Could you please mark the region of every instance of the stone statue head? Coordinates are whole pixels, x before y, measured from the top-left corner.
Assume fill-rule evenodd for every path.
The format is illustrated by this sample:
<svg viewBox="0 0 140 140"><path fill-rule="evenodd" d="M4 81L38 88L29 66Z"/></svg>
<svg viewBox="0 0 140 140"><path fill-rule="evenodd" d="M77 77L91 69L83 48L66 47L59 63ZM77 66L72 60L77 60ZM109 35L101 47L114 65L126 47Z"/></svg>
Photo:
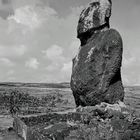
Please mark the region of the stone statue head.
<svg viewBox="0 0 140 140"><path fill-rule="evenodd" d="M90 30L90 29L99 28L101 26L105 25L105 24L109 26L109 19L111 15L111 10L112 4L111 0L92 0L92 2L88 4L88 6L84 9L80 15L80 17L77 29L78 35L79 36L84 33Z"/></svg>

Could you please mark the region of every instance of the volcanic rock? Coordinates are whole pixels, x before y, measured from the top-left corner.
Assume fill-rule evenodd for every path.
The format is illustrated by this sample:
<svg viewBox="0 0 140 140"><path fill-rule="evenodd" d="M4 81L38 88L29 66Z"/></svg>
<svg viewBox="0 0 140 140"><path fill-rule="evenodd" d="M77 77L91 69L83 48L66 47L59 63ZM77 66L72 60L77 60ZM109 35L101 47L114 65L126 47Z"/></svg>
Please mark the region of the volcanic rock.
<svg viewBox="0 0 140 140"><path fill-rule="evenodd" d="M75 110L76 111L64 113L66 112L60 113L48 113L43 115L33 116L29 116L21 118L15 118L14 121L14 130L25 140L140 140L140 115L135 115L135 113L129 107L125 106L123 102L119 102L114 104L110 104L102 102L100 105L84 107L79 107Z"/></svg>
<svg viewBox="0 0 140 140"><path fill-rule="evenodd" d="M73 64L71 80L71 87L75 100L76 106L93 106L102 102L113 104L120 100L123 101L124 97L124 89L122 84L121 73L122 56L123 50L123 46L122 39L119 33L114 29L110 29L109 23L109 19L111 14L111 6L112 4L110 0L93 0L93 2L88 5L81 13L77 29L78 37L80 39L81 43L78 54L76 56L73 60Z"/></svg>

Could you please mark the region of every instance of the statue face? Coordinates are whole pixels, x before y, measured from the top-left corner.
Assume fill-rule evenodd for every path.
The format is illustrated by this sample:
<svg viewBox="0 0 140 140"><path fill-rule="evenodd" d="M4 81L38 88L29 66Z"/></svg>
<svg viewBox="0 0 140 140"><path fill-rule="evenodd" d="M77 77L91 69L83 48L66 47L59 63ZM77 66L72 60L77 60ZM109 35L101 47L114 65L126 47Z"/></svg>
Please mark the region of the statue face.
<svg viewBox="0 0 140 140"><path fill-rule="evenodd" d="M111 4L109 0L92 0L94 1L90 3L82 12L80 16L78 27L77 29L79 34L82 33L83 33L91 29L91 28L95 28L99 27L104 24L106 23L106 18L109 18L111 14Z"/></svg>

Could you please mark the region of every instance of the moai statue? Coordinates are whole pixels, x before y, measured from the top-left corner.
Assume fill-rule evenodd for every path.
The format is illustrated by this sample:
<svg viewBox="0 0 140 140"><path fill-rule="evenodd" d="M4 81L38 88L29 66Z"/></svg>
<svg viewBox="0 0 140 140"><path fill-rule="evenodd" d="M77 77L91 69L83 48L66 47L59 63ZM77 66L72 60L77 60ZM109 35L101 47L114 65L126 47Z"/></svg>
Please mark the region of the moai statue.
<svg viewBox="0 0 140 140"><path fill-rule="evenodd" d="M112 4L111 0L93 0L81 13L77 29L77 37L80 39L81 43L78 54L76 56L73 60L73 64L71 80L71 88L73 92L73 97L74 95L76 106L93 106L102 102L106 102L112 104L118 101L123 101L124 97L124 89L122 84L121 73L122 56L123 48L122 39L119 33L115 29L111 29L109 23L109 19L111 15L111 10Z"/></svg>

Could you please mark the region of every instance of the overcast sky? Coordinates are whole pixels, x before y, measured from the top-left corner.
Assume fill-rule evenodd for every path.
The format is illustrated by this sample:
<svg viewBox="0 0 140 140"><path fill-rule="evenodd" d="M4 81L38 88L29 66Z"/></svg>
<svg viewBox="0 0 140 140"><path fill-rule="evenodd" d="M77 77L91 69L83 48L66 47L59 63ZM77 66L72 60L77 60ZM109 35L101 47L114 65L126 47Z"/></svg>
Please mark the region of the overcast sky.
<svg viewBox="0 0 140 140"><path fill-rule="evenodd" d="M90 0L0 0L0 82L12 81L15 82L59 82L70 81L71 69L72 64L71 61L75 55L79 47L79 41L76 37L76 28L79 15L82 9ZM140 0L112 0L113 4L113 8L111 20L111 27L117 29L122 36L124 44L123 63L122 69L122 73L123 81L125 85L140 85L140 58L139 60L140 52Z"/></svg>

